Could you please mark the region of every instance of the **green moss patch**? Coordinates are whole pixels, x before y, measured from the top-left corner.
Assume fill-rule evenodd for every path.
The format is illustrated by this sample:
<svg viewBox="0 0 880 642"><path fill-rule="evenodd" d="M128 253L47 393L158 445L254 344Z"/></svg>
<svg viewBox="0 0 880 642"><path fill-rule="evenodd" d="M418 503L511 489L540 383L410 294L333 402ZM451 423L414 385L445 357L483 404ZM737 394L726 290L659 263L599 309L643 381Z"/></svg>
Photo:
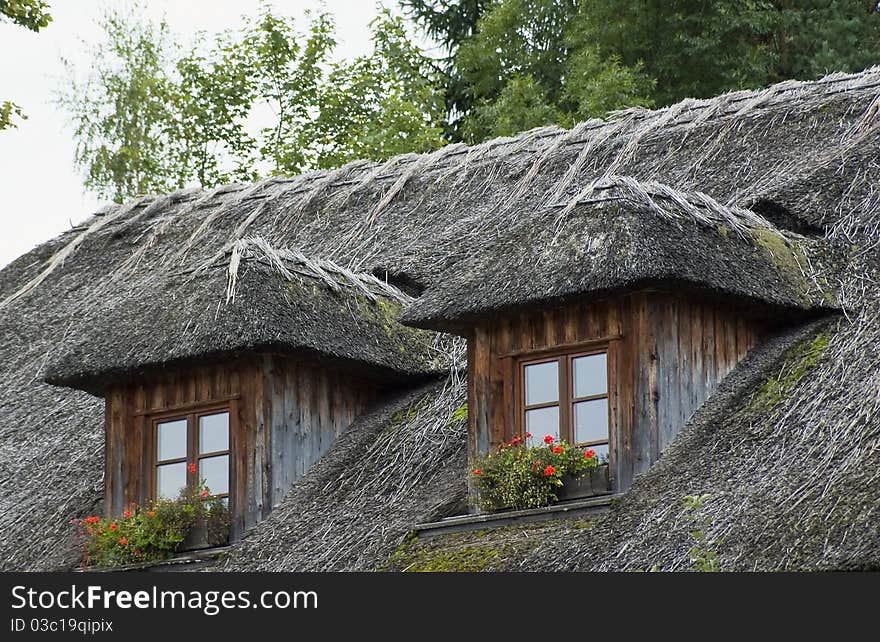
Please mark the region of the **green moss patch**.
<svg viewBox="0 0 880 642"><path fill-rule="evenodd" d="M835 297L833 292L826 281L822 286L804 276L803 270L809 263L805 248L800 242L790 239L774 230L761 228L750 229L750 235L755 245L766 252L780 277L791 286L804 303L813 303L819 298L827 304L833 304Z"/></svg>
<svg viewBox="0 0 880 642"><path fill-rule="evenodd" d="M783 400L800 380L819 363L828 348L830 337L828 332L822 332L813 339L804 341L788 351L782 368L774 375L768 378L754 396L750 404L751 410L765 410L771 408Z"/></svg>
<svg viewBox="0 0 880 642"><path fill-rule="evenodd" d="M557 520L532 524L528 524L452 534L422 540L411 533L390 557L386 570L408 572L476 572L505 570L510 561L521 559L529 552L542 544L548 531L558 532L560 524ZM577 529L589 528L590 522L583 520L575 522L562 522Z"/></svg>

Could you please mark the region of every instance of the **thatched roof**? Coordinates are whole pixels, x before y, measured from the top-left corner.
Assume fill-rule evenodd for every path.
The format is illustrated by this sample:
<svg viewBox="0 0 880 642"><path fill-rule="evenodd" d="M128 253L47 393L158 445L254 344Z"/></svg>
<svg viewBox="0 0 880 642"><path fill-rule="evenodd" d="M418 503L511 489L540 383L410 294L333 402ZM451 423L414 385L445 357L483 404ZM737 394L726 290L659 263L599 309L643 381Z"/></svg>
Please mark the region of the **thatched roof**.
<svg viewBox="0 0 880 642"><path fill-rule="evenodd" d="M455 144L428 155L405 155L381 164L360 161L333 171L140 199L107 209L0 271L0 515L6 527L0 545L3 569L53 568L73 561L66 520L92 512L100 500L103 424L100 399L42 382L51 363L54 377L97 381L115 368L140 368L194 357L215 346L234 352L277 336L292 350L307 347L338 356L350 347L333 332L299 331L297 305L268 305L265 298L290 288L292 304L311 289L317 315L379 342L352 358L398 374L417 371L434 352L393 363L377 322L344 314L378 305L356 287L335 289L314 273L289 279L271 259L240 256L236 299L227 300L228 272L236 248L245 238L261 238L290 268L297 264L336 266L338 279L365 284L370 273L424 299L411 307L412 319L454 317L659 279L798 311L829 305L846 311L814 373L783 390L771 409L747 415L747 399L759 386L747 376L726 411L709 423L693 422L683 438L696 450L675 447L640 481L612 519L594 528L595 546L571 535L568 552L579 566L667 564L687 553L686 527L676 519L681 492L707 492L716 530L737 547L721 561L735 567L810 567L819 552L826 566L871 565L876 559L870 533L876 532L878 425L878 274L880 238L880 164L878 158L880 69L684 102L661 110L633 110L571 129L545 128L471 147ZM296 488L287 497L326 504L320 519L350 527L359 511L366 515L358 538L326 536L313 568L377 568L392 542L462 474L463 427L440 431L432 441L421 440L416 420L406 456L433 462L417 487L400 477L382 484L382 467L333 459L333 453L299 483L303 487L352 477L374 491L367 512L353 494L305 496ZM305 565L295 539L311 528L304 520L319 514L317 505L298 518L292 504L271 516L272 527L257 527L245 546L252 563L233 553L231 567L293 568ZM144 334L139 296L154 302L172 294L199 326L194 330L170 310L151 330L176 342L165 346ZM422 403L447 409L461 404L460 387L450 384ZM400 421L385 422L381 403L361 433L379 435ZM103 331L107 333L121 362L98 355ZM632 529L650 523L665 534L652 540ZM544 561L516 559L510 567L544 567ZM243 329L248 338L238 343L222 339ZM446 354L461 351L460 343L446 339ZM687 472L674 484L667 465ZM396 300L386 291L373 291L377 301ZM454 453L442 462L430 459L433 452ZM822 456L798 462L805 449ZM421 489L401 504L401 491ZM293 328L272 328L273 317ZM117 330L112 314L125 317ZM625 262L611 266L618 251Z"/></svg>
<svg viewBox="0 0 880 642"><path fill-rule="evenodd" d="M638 181L628 177L611 176L597 179L561 210L548 209L537 224L530 216L516 221L487 251L462 264L432 286L407 308L402 320L411 325L466 334L467 321L501 310L556 301L580 295L594 295L635 288L664 286L709 292L730 299L806 311L835 305L833 287L826 281L821 285L809 276L811 261L824 261L830 273L834 254L826 241L781 230L757 213L732 206L723 206L703 193L684 193L662 184Z"/></svg>
<svg viewBox="0 0 880 642"><path fill-rule="evenodd" d="M106 304L100 301L70 327L57 357L51 360L44 371L47 382L100 393L106 382L149 375L152 370L186 362L227 359L236 355L265 352L317 357L361 369L368 376L391 378L440 371L448 367L448 355L432 334L401 326L397 321L401 307L412 298L369 274L357 274L327 261L310 261L299 253L275 251L260 239L244 239L235 245L226 268L212 267L187 274L172 274L153 283L126 291L124 282Z"/></svg>

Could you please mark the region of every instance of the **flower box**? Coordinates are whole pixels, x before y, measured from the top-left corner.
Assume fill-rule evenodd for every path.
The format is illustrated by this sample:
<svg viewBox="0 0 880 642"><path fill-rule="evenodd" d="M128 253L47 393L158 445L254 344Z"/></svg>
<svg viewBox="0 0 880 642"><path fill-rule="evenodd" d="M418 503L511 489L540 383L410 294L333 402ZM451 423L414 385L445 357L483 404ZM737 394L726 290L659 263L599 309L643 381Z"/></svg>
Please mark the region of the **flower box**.
<svg viewBox="0 0 880 642"><path fill-rule="evenodd" d="M503 443L494 451L476 458L470 478L474 492L474 503L479 510L487 512L511 509L517 510L544 507L558 500L561 492L565 498L606 494L609 488L607 466L602 466L602 471L599 475L590 474L600 468L596 452L592 449L583 450L556 439L553 435L547 435L536 445L527 445L530 434L526 432L524 437L515 436L511 441Z"/></svg>
<svg viewBox="0 0 880 642"><path fill-rule="evenodd" d="M563 501L607 494L611 492L609 469L608 464L602 464L595 468L587 471L579 478L569 475L563 475L563 485L557 493L558 501Z"/></svg>
<svg viewBox="0 0 880 642"><path fill-rule="evenodd" d="M178 550L183 551L192 551L226 545L229 539L228 534L229 533L228 524L213 524L206 518L200 518L195 521L180 546Z"/></svg>

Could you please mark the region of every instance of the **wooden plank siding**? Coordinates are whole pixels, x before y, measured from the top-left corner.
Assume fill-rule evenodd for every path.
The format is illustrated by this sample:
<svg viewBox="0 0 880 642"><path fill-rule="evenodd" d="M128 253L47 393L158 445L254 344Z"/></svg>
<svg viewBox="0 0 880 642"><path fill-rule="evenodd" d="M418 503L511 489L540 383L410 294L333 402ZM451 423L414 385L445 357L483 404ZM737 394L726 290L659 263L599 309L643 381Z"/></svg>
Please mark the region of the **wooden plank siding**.
<svg viewBox="0 0 880 642"><path fill-rule="evenodd" d="M105 429L106 437L105 491L107 516L119 516L131 501L143 505L152 499L154 492L153 436L151 415L180 411L182 415L205 406L227 406L230 412L230 487L234 537L266 517L287 491L315 462L331 448L336 439L376 398L379 388L378 384L320 364L272 355L259 355L252 358L215 366L196 366L144 382L114 386L106 395Z"/></svg>
<svg viewBox="0 0 880 642"><path fill-rule="evenodd" d="M763 333L762 324L740 315L736 309L671 293L644 291L601 300L576 302L565 306L506 316L474 325L468 340L468 358L471 453L484 452L512 438L517 430L515 387L517 360L528 354L570 345L575 352L577 345L600 341L608 345L610 456L616 491L628 489L634 477L648 468L727 373L757 344Z"/></svg>

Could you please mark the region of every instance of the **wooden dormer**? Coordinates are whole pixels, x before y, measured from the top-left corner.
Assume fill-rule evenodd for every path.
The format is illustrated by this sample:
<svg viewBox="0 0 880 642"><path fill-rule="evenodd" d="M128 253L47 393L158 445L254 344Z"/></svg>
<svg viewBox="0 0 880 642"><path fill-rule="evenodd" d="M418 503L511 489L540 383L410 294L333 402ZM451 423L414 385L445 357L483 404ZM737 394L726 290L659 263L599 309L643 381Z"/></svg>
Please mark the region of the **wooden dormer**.
<svg viewBox="0 0 880 642"><path fill-rule="evenodd" d="M529 429L538 440L548 433L595 449L604 454L606 445L612 488L616 492L627 490L634 476L646 470L661 454L689 418L722 379L763 336L765 323L732 307L686 295L656 291L639 291L608 298L499 316L476 323L468 340L470 432L470 454L484 453L519 434L522 438ZM605 368L596 381L576 382L578 369L595 379L598 363ZM527 399L531 371L541 391L536 399ZM556 399L548 390L547 377L558 376ZM555 414L560 418L555 433L547 427ZM607 424L596 423L597 416L607 417Z"/></svg>

